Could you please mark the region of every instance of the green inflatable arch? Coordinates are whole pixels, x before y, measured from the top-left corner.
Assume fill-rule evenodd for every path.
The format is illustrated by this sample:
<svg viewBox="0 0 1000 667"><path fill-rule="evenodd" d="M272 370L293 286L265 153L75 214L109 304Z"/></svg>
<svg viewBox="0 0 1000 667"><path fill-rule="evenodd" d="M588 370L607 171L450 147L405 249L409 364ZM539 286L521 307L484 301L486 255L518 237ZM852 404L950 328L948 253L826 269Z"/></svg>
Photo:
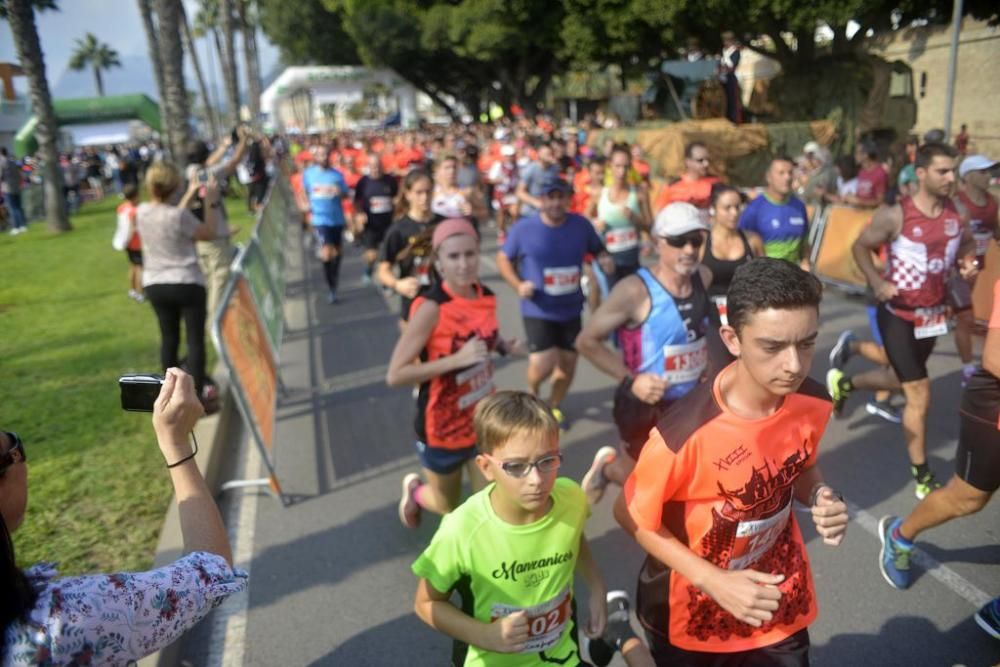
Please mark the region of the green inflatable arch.
<svg viewBox="0 0 1000 667"><path fill-rule="evenodd" d="M143 121L155 131L162 132L159 105L143 94L113 96L53 100L53 106L57 122L61 125L102 122L135 119ZM18 158L34 153L38 147L35 133L38 121L37 116L32 116L14 137L14 150Z"/></svg>

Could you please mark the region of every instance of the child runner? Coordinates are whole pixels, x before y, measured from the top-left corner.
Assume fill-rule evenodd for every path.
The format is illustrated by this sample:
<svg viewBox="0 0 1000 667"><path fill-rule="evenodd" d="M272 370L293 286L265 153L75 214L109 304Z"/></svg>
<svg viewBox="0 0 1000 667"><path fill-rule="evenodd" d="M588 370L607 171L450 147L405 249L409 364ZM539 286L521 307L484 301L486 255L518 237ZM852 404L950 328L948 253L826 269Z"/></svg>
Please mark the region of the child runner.
<svg viewBox="0 0 1000 667"><path fill-rule="evenodd" d="M728 324L719 331L736 361L671 406L651 434L615 508L616 519L649 554L640 573L636 608L657 665L808 665L808 630L817 610L808 557L791 507L793 498L809 508L823 543L836 546L843 540L848 520L846 505L824 481L817 463L818 447L832 410L829 396L808 375L818 334L818 310L822 289L817 279L789 261L758 257L737 269L728 296Z"/></svg>
<svg viewBox="0 0 1000 667"><path fill-rule="evenodd" d="M504 391L483 400L476 410L475 429L480 451L475 464L491 484L444 518L430 545L411 567L419 579L415 603L416 614L427 624L456 640L451 665L511 667L549 665L572 667L582 664L579 651L573 579L578 571L589 589L587 635L600 636L606 623L606 590L582 531L590 510L583 492L573 480L557 477L562 457L559 447L559 427L546 404L524 392ZM456 591L462 598L461 609L449 600Z"/></svg>
<svg viewBox="0 0 1000 667"><path fill-rule="evenodd" d="M136 227L136 215L139 198L139 191L137 185L133 183L128 183L123 188L122 192L124 200L117 208L116 213L119 220L119 225L127 224L129 231L125 248L129 264L128 274L129 286L128 296L139 303L143 303L145 299L142 286L142 262L141 240Z"/></svg>
<svg viewBox="0 0 1000 667"><path fill-rule="evenodd" d="M448 219L435 226L432 242L434 263L441 279L413 302L412 319L397 343L389 364L387 382L390 386L419 385L415 426L423 477L412 472L404 477L399 512L401 522L411 529L419 524L422 508L443 515L459 505L463 466L467 466L473 487L476 491L483 486L482 479L474 470L473 459L476 455L473 413L477 402L494 391L491 352L507 353L520 348L518 340L504 341L499 337L496 313L496 297L479 280L479 239L471 223L463 219Z"/></svg>

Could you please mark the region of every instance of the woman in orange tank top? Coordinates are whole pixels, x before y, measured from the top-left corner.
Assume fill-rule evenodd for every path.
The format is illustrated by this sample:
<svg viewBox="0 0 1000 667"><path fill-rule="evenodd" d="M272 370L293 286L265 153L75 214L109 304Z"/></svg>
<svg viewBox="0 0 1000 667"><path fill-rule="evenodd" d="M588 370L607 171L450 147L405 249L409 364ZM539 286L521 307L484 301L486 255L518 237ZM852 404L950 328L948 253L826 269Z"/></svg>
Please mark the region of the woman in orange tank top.
<svg viewBox="0 0 1000 667"><path fill-rule="evenodd" d="M422 508L442 515L453 510L460 502L463 466L468 468L473 490L479 490L485 482L474 465L476 450L473 416L477 402L494 391L492 355L520 351L518 340L505 341L499 338L495 295L479 281L479 238L472 224L463 219L447 219L436 225L432 239L434 266L440 277L412 303L409 323L396 345L389 363L387 382L390 386L419 385L415 429L422 474L410 473L403 478L399 514L402 523L410 528L418 526Z"/></svg>

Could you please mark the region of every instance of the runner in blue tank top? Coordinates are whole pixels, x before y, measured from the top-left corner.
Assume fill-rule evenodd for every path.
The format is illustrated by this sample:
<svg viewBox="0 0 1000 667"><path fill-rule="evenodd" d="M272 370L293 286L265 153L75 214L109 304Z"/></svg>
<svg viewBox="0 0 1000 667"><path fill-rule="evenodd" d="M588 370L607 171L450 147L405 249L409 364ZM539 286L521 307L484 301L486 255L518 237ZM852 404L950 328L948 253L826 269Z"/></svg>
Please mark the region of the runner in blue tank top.
<svg viewBox="0 0 1000 667"><path fill-rule="evenodd" d="M709 324L710 302L706 291L712 279L710 270L699 264L699 255L709 230L698 210L689 203L677 202L668 205L657 216L651 232L659 259L652 269L643 268L616 284L608 298L591 317L577 339L576 345L581 354L598 368L619 381L614 400L613 415L622 443L621 452L610 446L599 449L582 485L592 504L598 502L609 482L623 483L632 470L650 431L670 404L683 396L707 376L710 368L720 366L709 362L707 335L719 335ZM620 355L603 342L616 330L622 350Z"/></svg>

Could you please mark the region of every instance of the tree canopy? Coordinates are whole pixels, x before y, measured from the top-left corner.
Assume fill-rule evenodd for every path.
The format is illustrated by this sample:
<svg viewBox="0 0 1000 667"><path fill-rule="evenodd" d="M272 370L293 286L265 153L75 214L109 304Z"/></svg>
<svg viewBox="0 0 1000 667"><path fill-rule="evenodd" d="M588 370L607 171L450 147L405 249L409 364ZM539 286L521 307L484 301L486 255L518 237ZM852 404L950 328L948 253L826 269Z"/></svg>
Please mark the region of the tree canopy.
<svg viewBox="0 0 1000 667"><path fill-rule="evenodd" d="M98 96L104 96L104 91L101 71L115 67L122 67L118 52L110 47L107 43L100 42L94 34L88 32L83 39L76 39L76 46L68 64L71 69L79 71L91 66L94 74Z"/></svg>

